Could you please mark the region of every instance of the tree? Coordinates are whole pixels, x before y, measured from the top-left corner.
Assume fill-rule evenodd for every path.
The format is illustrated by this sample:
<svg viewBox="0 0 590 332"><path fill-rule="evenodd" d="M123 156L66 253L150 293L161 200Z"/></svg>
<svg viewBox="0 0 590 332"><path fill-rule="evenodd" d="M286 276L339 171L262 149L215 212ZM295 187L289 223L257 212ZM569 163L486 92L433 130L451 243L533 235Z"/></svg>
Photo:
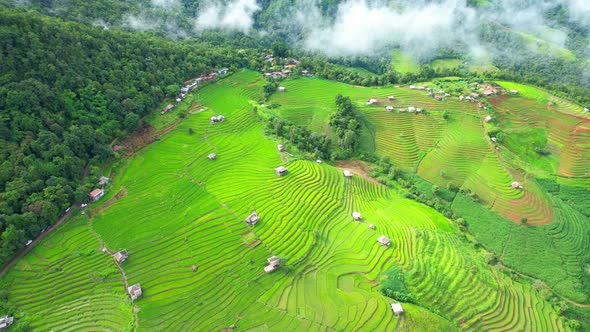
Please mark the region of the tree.
<svg viewBox="0 0 590 332"><path fill-rule="evenodd" d="M129 131L133 131L139 126L139 122L140 118L137 114L132 113L128 113L125 117L123 125Z"/></svg>

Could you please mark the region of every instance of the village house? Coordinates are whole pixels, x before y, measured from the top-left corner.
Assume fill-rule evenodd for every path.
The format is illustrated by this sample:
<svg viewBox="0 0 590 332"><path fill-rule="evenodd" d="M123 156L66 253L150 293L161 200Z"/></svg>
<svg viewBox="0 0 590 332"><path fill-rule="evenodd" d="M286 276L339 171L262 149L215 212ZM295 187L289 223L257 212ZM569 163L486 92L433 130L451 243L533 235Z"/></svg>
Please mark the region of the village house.
<svg viewBox="0 0 590 332"><path fill-rule="evenodd" d="M405 108L400 108L399 111L401 113L403 113L407 111Z"/></svg>
<svg viewBox="0 0 590 332"><path fill-rule="evenodd" d="M0 318L0 331L2 331L6 330L9 326L13 324L14 318L10 316L5 316Z"/></svg>
<svg viewBox="0 0 590 332"><path fill-rule="evenodd" d="M420 108L416 108L416 113L421 113L422 111L422 109Z"/></svg>
<svg viewBox="0 0 590 332"><path fill-rule="evenodd" d="M220 68L218 71L218 72L220 75L224 75L228 73L227 72L230 70L227 68Z"/></svg>
<svg viewBox="0 0 590 332"><path fill-rule="evenodd" d="M353 175L351 171L347 170L344 170L343 172L344 176L348 178L352 177L352 175Z"/></svg>
<svg viewBox="0 0 590 332"><path fill-rule="evenodd" d="M519 93L518 92L517 90L516 90L509 90L510 93L514 95Z"/></svg>
<svg viewBox="0 0 590 332"><path fill-rule="evenodd" d="M165 114L166 113L175 107L174 106L173 104L168 104L161 112L161 114Z"/></svg>
<svg viewBox="0 0 590 332"><path fill-rule="evenodd" d="M388 112L392 112L394 108L391 106L386 106L385 108Z"/></svg>
<svg viewBox="0 0 590 332"><path fill-rule="evenodd" d="M389 239L384 235L383 235L379 237L377 241L382 245L388 247L392 244L391 243Z"/></svg>
<svg viewBox="0 0 590 332"><path fill-rule="evenodd" d="M217 117L215 116L213 116L210 118L211 122L212 123L218 122L217 121Z"/></svg>
<svg viewBox="0 0 590 332"><path fill-rule="evenodd" d="M254 225L258 223L259 219L259 217L256 211L252 211L252 212L244 221L250 225Z"/></svg>
<svg viewBox="0 0 590 332"><path fill-rule="evenodd" d="M275 170L276 175L280 177L284 175L288 172L287 168L283 166L279 166L281 167L277 167Z"/></svg>
<svg viewBox="0 0 590 332"><path fill-rule="evenodd" d="M135 300L142 296L142 290L140 284L135 284L133 285L128 287L128 293L132 300Z"/></svg>
<svg viewBox="0 0 590 332"><path fill-rule="evenodd" d="M104 193L103 189L97 189L99 188L92 190L89 194L89 199L90 197L91 201L98 201L102 196L103 198Z"/></svg>
<svg viewBox="0 0 590 332"><path fill-rule="evenodd" d="M415 112L416 108L415 110L415 107L411 106L408 107L408 112L412 113Z"/></svg>
<svg viewBox="0 0 590 332"><path fill-rule="evenodd" d="M181 94L185 94L189 92L189 88L187 87L182 87L180 90Z"/></svg>
<svg viewBox="0 0 590 332"><path fill-rule="evenodd" d="M443 97L437 95L433 97L435 98L434 99L438 101L443 101L444 100Z"/></svg>
<svg viewBox="0 0 590 332"><path fill-rule="evenodd" d="M492 117L488 115L488 116L485 117L484 120L486 123L490 123L488 122L492 121Z"/></svg>
<svg viewBox="0 0 590 332"><path fill-rule="evenodd" d="M179 103L183 100L180 98L176 98L175 101L177 103Z"/></svg>
<svg viewBox="0 0 590 332"><path fill-rule="evenodd" d="M285 92L286 90L286 88L282 86L280 86L279 88L278 86L278 91L281 92Z"/></svg>
<svg viewBox="0 0 590 332"><path fill-rule="evenodd" d="M514 189L521 189L523 188L520 184L519 182L515 181L513 183L512 181L511 187Z"/></svg>
<svg viewBox="0 0 590 332"><path fill-rule="evenodd" d="M395 98L394 96L388 96L388 100L392 101L396 99Z"/></svg>
<svg viewBox="0 0 590 332"><path fill-rule="evenodd" d="M217 157L216 153L212 153L210 154L209 154L207 158L210 160L215 160Z"/></svg>
<svg viewBox="0 0 590 332"><path fill-rule="evenodd" d="M277 150L280 152L284 152L285 150L285 149L284 145L279 144L277 147Z"/></svg>
<svg viewBox="0 0 590 332"><path fill-rule="evenodd" d="M375 225L374 224L370 224L367 226L371 229L375 230Z"/></svg>
<svg viewBox="0 0 590 332"><path fill-rule="evenodd" d="M401 315L404 311L401 304L397 303L392 303L391 306L392 312L397 316Z"/></svg>
<svg viewBox="0 0 590 332"><path fill-rule="evenodd" d="M354 212L353 211L352 216L355 221L359 221L363 218L362 217L360 212Z"/></svg>
<svg viewBox="0 0 590 332"><path fill-rule="evenodd" d="M123 263L128 257L128 253L127 250L122 250L120 251L119 251L114 254L113 253L113 257L116 261L119 264Z"/></svg>
<svg viewBox="0 0 590 332"><path fill-rule="evenodd" d="M280 266L279 259L277 256L273 256L267 259L268 265L264 268L264 272L267 273L269 273L279 268Z"/></svg>
<svg viewBox="0 0 590 332"><path fill-rule="evenodd" d="M584 112L590 112L590 109L588 108L584 108Z"/></svg>
<svg viewBox="0 0 590 332"><path fill-rule="evenodd" d="M104 186L108 184L109 182L109 178L104 176L101 176L99 179L98 184L102 186L104 189Z"/></svg>
<svg viewBox="0 0 590 332"><path fill-rule="evenodd" d="M322 162L322 160L318 160L320 159L316 160L316 163L321 164Z"/></svg>
<svg viewBox="0 0 590 332"><path fill-rule="evenodd" d="M373 105L377 104L378 100L377 102L377 99L371 98L367 103L367 105Z"/></svg>
<svg viewBox="0 0 590 332"><path fill-rule="evenodd" d="M497 141L496 137L492 137L490 138L493 143L496 143Z"/></svg>

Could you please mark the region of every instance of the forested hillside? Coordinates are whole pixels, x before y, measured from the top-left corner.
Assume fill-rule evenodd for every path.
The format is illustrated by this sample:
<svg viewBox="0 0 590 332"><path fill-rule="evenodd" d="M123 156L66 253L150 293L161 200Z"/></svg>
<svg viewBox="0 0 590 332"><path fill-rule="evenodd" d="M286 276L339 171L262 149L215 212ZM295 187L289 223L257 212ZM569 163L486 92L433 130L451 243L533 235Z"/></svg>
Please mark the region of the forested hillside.
<svg viewBox="0 0 590 332"><path fill-rule="evenodd" d="M0 50L2 64L0 71L0 225L1 238L0 262L4 262L29 239L56 220L71 203L85 201L87 194L97 180L96 174L91 173L86 182L81 182L86 167L99 164L112 157L113 152L109 144L112 140L134 130L141 125L140 119L160 103L168 91L175 92L182 81L217 66L246 66L248 55L245 51L236 52L228 48L206 46L188 42L180 43L139 34L117 32L41 16L32 12L22 12L0 8Z"/></svg>

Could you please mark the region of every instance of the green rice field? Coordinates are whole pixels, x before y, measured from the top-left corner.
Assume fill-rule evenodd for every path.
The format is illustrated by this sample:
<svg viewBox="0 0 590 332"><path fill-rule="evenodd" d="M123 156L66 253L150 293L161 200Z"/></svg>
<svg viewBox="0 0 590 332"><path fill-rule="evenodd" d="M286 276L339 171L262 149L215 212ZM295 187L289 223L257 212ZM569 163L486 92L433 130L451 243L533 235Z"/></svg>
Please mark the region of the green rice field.
<svg viewBox="0 0 590 332"><path fill-rule="evenodd" d="M1 280L9 299L36 331L259 331L560 331L569 330L558 308L533 287L531 280L511 277L502 266L486 264L486 250L496 253L505 265L546 283L557 294L585 304L587 300L578 277L582 272L590 243L587 219L566 204L551 197L534 178L522 169L516 169L507 154L495 151L486 136L485 111L452 97L441 103L409 87L363 88L308 77L281 82L287 92L274 94L269 102L278 106L271 110L295 123L329 134L328 118L337 93L350 97L367 119L368 139L378 155L389 156L394 164L438 186L453 182L480 195L481 205L459 194L451 204L465 216L471 232L484 246L476 246L460 232L457 224L432 208L406 198L391 189L356 175L349 179L327 161L321 164L276 151L278 142L264 136L264 125L252 108L260 103L264 81L258 73L244 70L193 93L178 109L187 116L171 131L137 153L118 172L105 197L65 223L28 253ZM389 304L398 302L379 293L381 282L394 267L399 270L412 300L402 303L405 314L394 316ZM140 283L144 296L132 302L125 291L124 277L129 285ZM405 107L412 106L424 108L428 114L386 112L384 106ZM124 249L130 254L119 270L109 253ZM271 274L263 271L270 256L278 256L283 265ZM573 159L557 166L576 174L585 168ZM498 107L499 125L518 122ZM584 150L585 126L579 127L575 148ZM172 113L169 119L147 119L162 128L177 120ZM261 220L253 227L243 221L255 209ZM525 184L523 192L509 187L515 178ZM381 246L376 239L385 234L391 241L391 247ZM512 221L528 215L531 226L522 226ZM289 173L278 178L273 169L285 165ZM225 122L211 124L210 116L225 115ZM555 133L548 140L558 142L566 134ZM369 98L378 98L378 106L365 105ZM354 211L362 213L361 222L351 218ZM208 154L217 153L217 160L208 160Z"/></svg>

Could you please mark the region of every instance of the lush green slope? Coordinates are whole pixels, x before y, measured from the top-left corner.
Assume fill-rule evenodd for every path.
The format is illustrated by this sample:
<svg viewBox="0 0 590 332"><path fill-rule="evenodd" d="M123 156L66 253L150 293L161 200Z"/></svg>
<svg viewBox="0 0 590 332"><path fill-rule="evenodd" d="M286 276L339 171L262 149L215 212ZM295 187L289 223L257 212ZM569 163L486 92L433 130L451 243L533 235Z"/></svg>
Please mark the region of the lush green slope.
<svg viewBox="0 0 590 332"><path fill-rule="evenodd" d="M433 209L404 198L388 189L356 176L349 180L330 165L295 159L277 152L275 142L263 137L263 126L252 111L249 101L259 98L262 83L256 73L245 71L203 89L199 94L208 111L191 114L173 131L138 154L116 180L104 202L92 207L90 224L110 250L128 249L130 257L122 266L130 283L141 283L145 295L134 303L139 330L219 330L235 323L240 330L352 330L375 331L402 329L421 331L466 329L471 330L563 330L563 322L555 309L530 286L516 282L484 263L484 253L456 234L457 227ZM51 316L35 314L51 309L66 290L71 288L71 279L40 274L23 285L18 278L27 274L27 263L40 255L44 264L66 264L69 253L65 246L51 248L46 245L34 249L5 279L9 292L9 300L15 303L38 331L53 327ZM97 271L114 269L85 224L80 219L48 238L47 244L67 238L71 248L84 248L92 261L80 259L75 273L83 280ZM377 293L380 280L393 266L401 266L407 288L418 305L404 304L406 312L400 319L392 315L388 304L393 301ZM97 316L90 329L116 330L131 317L131 306L124 300L119 318ZM287 265L269 275L261 271L271 255L283 257ZM49 283L57 291L33 302L26 295ZM252 229L242 221L255 208L262 220ZM62 315L60 324L71 327L79 323L80 315ZM375 241L383 233L393 241L390 249L382 246ZM282 164L288 167L289 173L279 179L272 169ZM90 300L92 295L78 287L75 298ZM224 123L210 124L210 115L226 115ZM363 222L353 222L350 215L354 210L363 213ZM219 157L212 161L205 157L213 151ZM121 281L117 298L125 296ZM376 225L376 231L367 227L369 223ZM111 297L108 305L119 302Z"/></svg>

